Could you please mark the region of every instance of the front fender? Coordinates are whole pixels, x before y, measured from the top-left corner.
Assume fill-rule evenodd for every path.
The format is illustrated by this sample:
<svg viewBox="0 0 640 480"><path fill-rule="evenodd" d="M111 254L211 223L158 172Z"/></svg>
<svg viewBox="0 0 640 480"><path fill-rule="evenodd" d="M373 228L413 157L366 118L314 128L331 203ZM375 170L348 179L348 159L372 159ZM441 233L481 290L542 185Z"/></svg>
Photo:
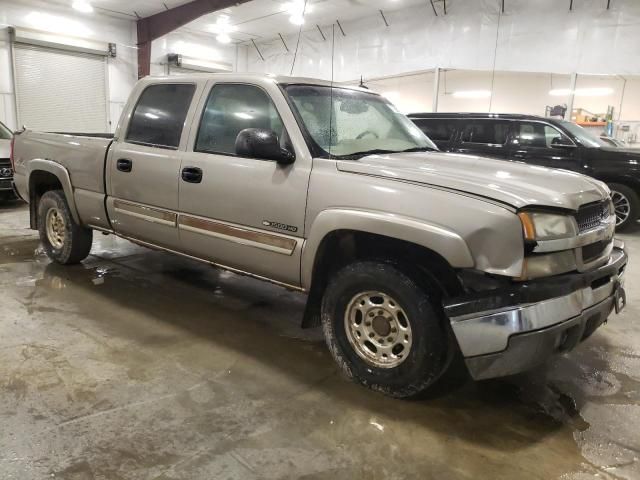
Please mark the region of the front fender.
<svg viewBox="0 0 640 480"><path fill-rule="evenodd" d="M472 255L465 241L456 233L442 226L431 224L411 218L383 212L375 212L351 209L330 209L320 212L314 220L302 253L301 278L303 288L309 289L311 285L316 254L322 241L329 233L339 230L352 230L385 236L405 241L425 247L439 254L454 268L471 268L475 265Z"/></svg>
<svg viewBox="0 0 640 480"><path fill-rule="evenodd" d="M73 189L70 176L68 170L61 165L51 160L43 159L33 159L28 162L27 180L26 184L27 194L27 198L31 198L31 192L29 191L31 183L31 175L36 171L44 171L53 174L61 183L73 220L79 225L80 221L73 193Z"/></svg>

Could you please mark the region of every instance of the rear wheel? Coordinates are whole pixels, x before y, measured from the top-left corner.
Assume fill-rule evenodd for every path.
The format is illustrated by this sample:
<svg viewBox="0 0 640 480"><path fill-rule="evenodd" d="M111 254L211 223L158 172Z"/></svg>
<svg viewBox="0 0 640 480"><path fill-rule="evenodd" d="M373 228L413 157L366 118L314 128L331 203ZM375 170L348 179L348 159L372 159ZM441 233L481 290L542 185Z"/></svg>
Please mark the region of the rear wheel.
<svg viewBox="0 0 640 480"><path fill-rule="evenodd" d="M442 315L426 291L422 289L412 276L406 274L395 266L383 262L363 261L354 263L342 269L329 283L322 301L322 322L326 341L334 358L345 374L356 382L391 396L401 398L414 396L424 391L438 379L447 367L451 342Z"/></svg>
<svg viewBox="0 0 640 480"><path fill-rule="evenodd" d="M609 186L616 216L616 228L619 230L623 230L628 228L635 224L638 216L640 205L640 201L635 191L626 185L611 183Z"/></svg>
<svg viewBox="0 0 640 480"><path fill-rule="evenodd" d="M38 227L40 238L46 253L55 262L66 265L79 263L87 257L90 251L93 237L92 230L83 227L75 223L63 192L59 190L45 192L38 205Z"/></svg>

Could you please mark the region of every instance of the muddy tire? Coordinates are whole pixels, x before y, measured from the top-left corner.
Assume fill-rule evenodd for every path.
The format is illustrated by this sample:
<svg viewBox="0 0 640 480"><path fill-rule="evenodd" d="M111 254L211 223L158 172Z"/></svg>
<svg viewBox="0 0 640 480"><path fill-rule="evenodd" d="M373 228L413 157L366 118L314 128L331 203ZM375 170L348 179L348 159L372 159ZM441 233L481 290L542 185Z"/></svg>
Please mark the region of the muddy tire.
<svg viewBox="0 0 640 480"><path fill-rule="evenodd" d="M614 183L608 184L611 191L616 217L616 231L623 231L635 225L640 211L640 200L636 192L631 188L625 185Z"/></svg>
<svg viewBox="0 0 640 480"><path fill-rule="evenodd" d="M92 245L93 233L91 229L84 228L74 222L64 194L61 190L47 191L41 198L38 207L38 228L41 241L47 255L54 262L65 265L76 264L85 259L89 254Z"/></svg>
<svg viewBox="0 0 640 480"><path fill-rule="evenodd" d="M335 360L346 375L357 383L396 398L413 397L427 390L445 371L450 359L451 342L443 317L429 295L412 277L393 265L375 261L363 261L351 264L341 270L331 279L323 297L321 312L323 330L327 344Z"/></svg>

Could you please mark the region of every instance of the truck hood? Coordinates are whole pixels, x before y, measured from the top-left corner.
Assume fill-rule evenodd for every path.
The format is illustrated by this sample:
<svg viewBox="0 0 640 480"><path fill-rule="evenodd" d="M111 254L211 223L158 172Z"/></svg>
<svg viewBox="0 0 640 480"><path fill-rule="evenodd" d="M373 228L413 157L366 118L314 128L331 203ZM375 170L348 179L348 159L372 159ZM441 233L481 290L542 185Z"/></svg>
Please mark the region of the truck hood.
<svg viewBox="0 0 640 480"><path fill-rule="evenodd" d="M6 140L0 139L0 159L5 159L10 157L10 140Z"/></svg>
<svg viewBox="0 0 640 480"><path fill-rule="evenodd" d="M401 153L367 156L358 160L337 161L337 169L343 172L376 176L392 180L416 183L449 189L491 199L519 208L527 206L546 206L577 210L581 205L606 198L608 193L603 183L589 177L564 170L554 169L520 163L469 155L438 152L427 152L423 153Z"/></svg>

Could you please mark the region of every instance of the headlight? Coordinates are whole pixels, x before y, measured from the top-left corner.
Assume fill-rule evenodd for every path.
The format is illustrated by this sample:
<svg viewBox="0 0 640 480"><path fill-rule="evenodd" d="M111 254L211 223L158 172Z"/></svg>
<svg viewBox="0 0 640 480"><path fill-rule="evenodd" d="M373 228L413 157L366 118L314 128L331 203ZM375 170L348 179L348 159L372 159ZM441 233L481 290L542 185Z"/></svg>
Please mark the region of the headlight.
<svg viewBox="0 0 640 480"><path fill-rule="evenodd" d="M537 212L521 212L518 215L522 223L525 240L535 241L540 240L549 240L573 237L578 234L575 221L571 216L567 215Z"/></svg>

